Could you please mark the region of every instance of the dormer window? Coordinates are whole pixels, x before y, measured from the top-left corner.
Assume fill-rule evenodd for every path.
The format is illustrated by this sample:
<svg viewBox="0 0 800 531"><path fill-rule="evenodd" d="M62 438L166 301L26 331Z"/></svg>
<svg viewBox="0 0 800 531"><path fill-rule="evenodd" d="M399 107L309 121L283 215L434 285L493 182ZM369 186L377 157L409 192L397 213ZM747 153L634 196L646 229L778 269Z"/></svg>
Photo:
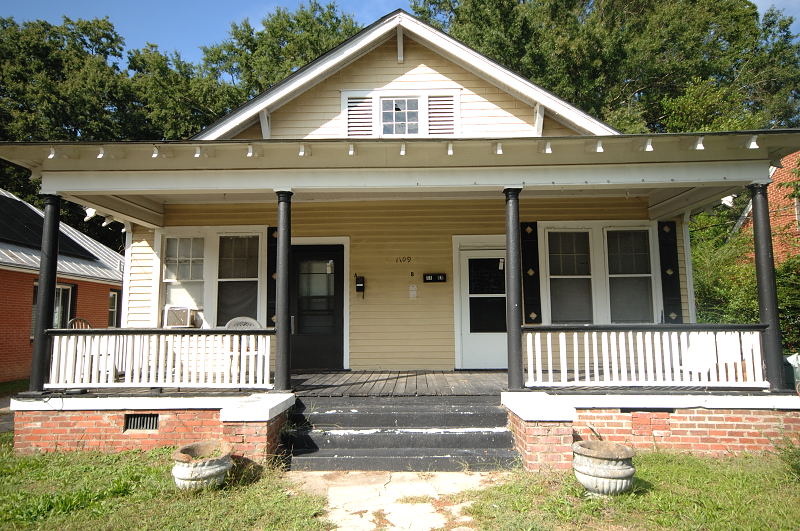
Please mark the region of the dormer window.
<svg viewBox="0 0 800 531"><path fill-rule="evenodd" d="M346 131L348 137L396 137L455 136L458 132L458 91L411 91L403 93L392 93L386 89L379 91L343 91L342 102L346 117Z"/></svg>

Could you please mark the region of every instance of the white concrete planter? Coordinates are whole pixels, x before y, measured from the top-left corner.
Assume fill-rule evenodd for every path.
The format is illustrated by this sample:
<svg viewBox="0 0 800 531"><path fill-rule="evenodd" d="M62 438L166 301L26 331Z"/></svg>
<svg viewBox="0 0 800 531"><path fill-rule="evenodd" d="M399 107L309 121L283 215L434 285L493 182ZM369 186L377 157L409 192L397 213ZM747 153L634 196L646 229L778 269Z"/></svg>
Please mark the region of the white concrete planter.
<svg viewBox="0 0 800 531"><path fill-rule="evenodd" d="M231 468L233 464L230 454L230 446L223 441L215 440L208 440L194 443L180 447L173 453L172 457L175 462L172 472L177 487L181 489L197 489L221 486L224 482L227 473Z"/></svg>
<svg viewBox="0 0 800 531"><path fill-rule="evenodd" d="M628 490L632 487L635 468L632 463L634 453L633 449L627 446L603 441L580 441L573 444L573 467L576 478L586 489L589 495L596 496L607 496L621 493Z"/></svg>

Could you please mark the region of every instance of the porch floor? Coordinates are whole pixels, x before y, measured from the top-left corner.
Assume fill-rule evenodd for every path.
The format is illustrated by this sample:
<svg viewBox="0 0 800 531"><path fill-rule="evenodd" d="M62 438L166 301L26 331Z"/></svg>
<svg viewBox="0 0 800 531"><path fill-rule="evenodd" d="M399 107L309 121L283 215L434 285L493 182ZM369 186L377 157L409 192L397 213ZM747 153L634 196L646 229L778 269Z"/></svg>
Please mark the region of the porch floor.
<svg viewBox="0 0 800 531"><path fill-rule="evenodd" d="M507 371L444 371L418 370L416 371L351 371L299 372L291 375L291 384L297 396L492 396L498 396L507 385Z"/></svg>

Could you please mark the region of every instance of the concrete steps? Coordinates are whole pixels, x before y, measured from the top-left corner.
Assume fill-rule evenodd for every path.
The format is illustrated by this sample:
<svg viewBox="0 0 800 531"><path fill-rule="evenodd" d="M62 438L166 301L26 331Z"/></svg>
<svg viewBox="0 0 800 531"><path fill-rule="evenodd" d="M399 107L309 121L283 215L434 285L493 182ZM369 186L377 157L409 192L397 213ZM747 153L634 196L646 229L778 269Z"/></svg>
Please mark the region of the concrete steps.
<svg viewBox="0 0 800 531"><path fill-rule="evenodd" d="M507 419L505 411L499 404L499 397L361 397L305 398L299 400L290 416L290 423L296 427L288 432L284 442L291 452L291 468L295 470L345 470L432 471L487 470L509 467L516 459L511 434L506 427Z"/></svg>

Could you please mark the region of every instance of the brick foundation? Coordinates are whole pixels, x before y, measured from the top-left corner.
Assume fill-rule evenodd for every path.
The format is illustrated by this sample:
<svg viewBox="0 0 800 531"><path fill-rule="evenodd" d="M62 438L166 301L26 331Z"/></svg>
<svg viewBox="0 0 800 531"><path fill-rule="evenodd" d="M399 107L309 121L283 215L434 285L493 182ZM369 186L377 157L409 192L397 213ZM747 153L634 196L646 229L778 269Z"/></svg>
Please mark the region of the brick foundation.
<svg viewBox="0 0 800 531"><path fill-rule="evenodd" d="M693 408L662 411L622 411L618 409L578 409L575 422L559 422L525 421L509 410L509 425L514 437L515 447L520 454L525 468L532 471L548 468L562 469L571 467L572 458L571 445L573 441L594 438L590 425L606 440L625 444L640 450L668 450L710 455L727 455L745 452L761 452L774 450L774 443L785 436L800 437L800 411L745 409L713 409Z"/></svg>
<svg viewBox="0 0 800 531"><path fill-rule="evenodd" d="M164 446L177 446L204 439L219 438L231 443L233 454L261 462L278 452L279 435L287 416L283 413L268 421L236 422L220 421L220 409L189 409L185 410L86 411L16 411L15 417L14 449L17 454L29 454L58 451L95 450L105 452L115 452L134 449L147 450ZM124 418L127 413L154 413L159 415L159 426L157 430L124 430Z"/></svg>

